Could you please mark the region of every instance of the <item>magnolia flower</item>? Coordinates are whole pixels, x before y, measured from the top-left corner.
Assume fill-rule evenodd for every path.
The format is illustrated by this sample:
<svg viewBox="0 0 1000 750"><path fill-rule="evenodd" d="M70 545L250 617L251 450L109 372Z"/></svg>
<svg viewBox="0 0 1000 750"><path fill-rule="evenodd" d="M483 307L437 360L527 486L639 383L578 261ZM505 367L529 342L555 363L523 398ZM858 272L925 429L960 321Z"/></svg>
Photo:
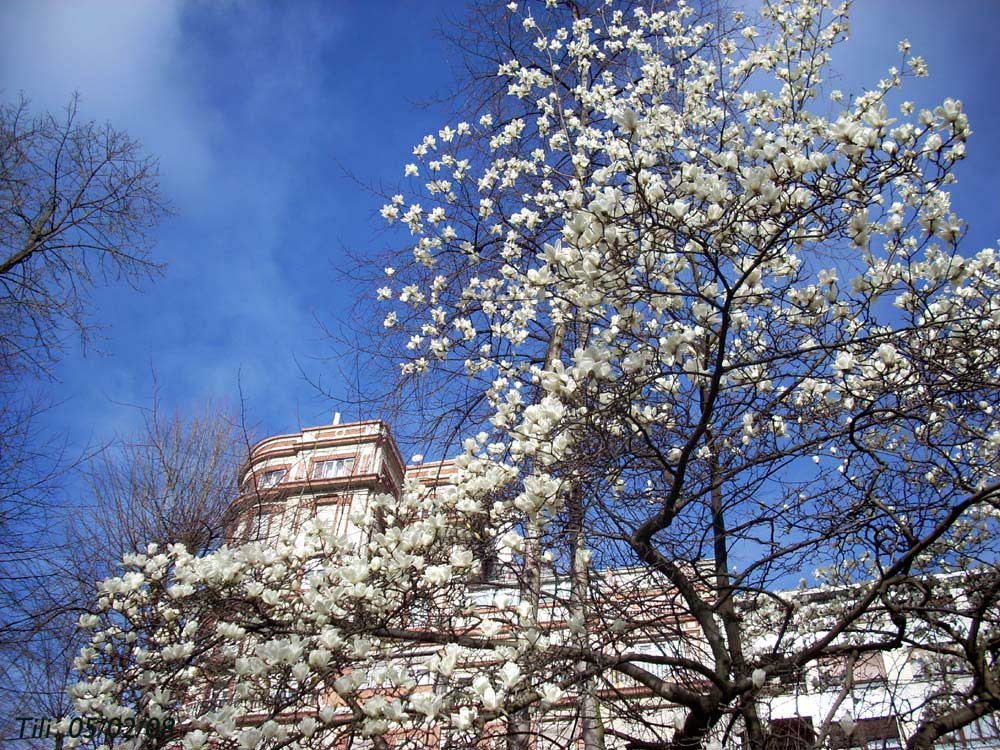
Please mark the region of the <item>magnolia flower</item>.
<svg viewBox="0 0 1000 750"><path fill-rule="evenodd" d="M757 668L753 670L751 677L753 685L757 688L761 688L764 684L766 679L766 673L763 669Z"/></svg>
<svg viewBox="0 0 1000 750"><path fill-rule="evenodd" d="M458 648L450 644L445 649L444 654L432 660L431 669L448 678L452 674L456 665L458 656Z"/></svg>
<svg viewBox="0 0 1000 750"><path fill-rule="evenodd" d="M606 352L593 347L585 349L577 349L574 354L574 369L582 378L591 375L598 379L606 379L610 377L611 371Z"/></svg>
<svg viewBox="0 0 1000 750"><path fill-rule="evenodd" d="M388 730L388 724L384 719L378 718L366 718L361 725L361 734L366 737L384 735Z"/></svg>
<svg viewBox="0 0 1000 750"><path fill-rule="evenodd" d="M442 697L432 692L416 692L410 696L409 703L412 710L423 715L428 719L434 719L437 715L441 708L443 701Z"/></svg>
<svg viewBox="0 0 1000 750"><path fill-rule="evenodd" d="M362 710L368 717L373 718L380 717L384 709L388 703L387 699L383 695L375 694L368 697L361 706Z"/></svg>
<svg viewBox="0 0 1000 750"><path fill-rule="evenodd" d="M350 643L350 655L356 659L364 659L370 652L373 644L366 638L354 637Z"/></svg>
<svg viewBox="0 0 1000 750"><path fill-rule="evenodd" d="M237 739L239 747L243 750L255 750L261 743L263 737L263 733L259 728L249 727L240 731Z"/></svg>
<svg viewBox="0 0 1000 750"><path fill-rule="evenodd" d="M450 582L453 574L453 570L451 565L433 565L427 567L423 575L424 580L432 586L443 586Z"/></svg>
<svg viewBox="0 0 1000 750"><path fill-rule="evenodd" d="M390 721L399 722L405 719L406 715L402 703L397 699L388 702L383 708L383 716Z"/></svg>
<svg viewBox="0 0 1000 750"><path fill-rule="evenodd" d="M499 704L499 700L495 691L487 677L483 675L479 675L473 680L472 689L482 701L484 708L490 711L496 710Z"/></svg>
<svg viewBox="0 0 1000 750"><path fill-rule="evenodd" d="M367 579L369 572L369 567L367 563L363 561L358 561L352 565L339 569L339 574L344 581L351 584L359 583Z"/></svg>
<svg viewBox="0 0 1000 750"><path fill-rule="evenodd" d="M451 551L449 559L450 564L457 568L463 568L471 566L474 560L474 556L471 550L456 548Z"/></svg>
<svg viewBox="0 0 1000 750"><path fill-rule="evenodd" d="M894 346L890 343L883 343L878 348L877 352L880 359L883 364L888 367L891 367L897 363L900 358Z"/></svg>
<svg viewBox="0 0 1000 750"><path fill-rule="evenodd" d="M499 671L497 676L504 688L509 691L521 681L521 669L515 662L506 662Z"/></svg>
<svg viewBox="0 0 1000 750"><path fill-rule="evenodd" d="M208 739L208 735L203 730L194 730L186 734L182 743L185 750L201 750L205 745Z"/></svg>
<svg viewBox="0 0 1000 750"><path fill-rule="evenodd" d="M522 536L515 531L511 531L504 534L500 539L501 548L507 549L516 552L521 552L524 548L524 540Z"/></svg>
<svg viewBox="0 0 1000 750"><path fill-rule="evenodd" d="M667 212L674 217L681 220L688 213L690 205L688 202L681 199L677 199L667 206Z"/></svg>
<svg viewBox="0 0 1000 750"><path fill-rule="evenodd" d="M308 661L310 666L318 670L325 670L330 661L331 655L330 651L323 649L315 649L310 652Z"/></svg>
<svg viewBox="0 0 1000 750"><path fill-rule="evenodd" d="M234 666L236 674L241 677L254 673L254 667L249 658L241 657L236 659Z"/></svg>
<svg viewBox="0 0 1000 750"><path fill-rule="evenodd" d="M853 214L850 219L848 232L856 245L863 248L867 247L869 240L869 218L867 209L865 209Z"/></svg>
<svg viewBox="0 0 1000 750"><path fill-rule="evenodd" d="M542 705L548 707L560 701L566 694L563 689L551 683L544 683L539 689L539 694L541 698Z"/></svg>
<svg viewBox="0 0 1000 750"><path fill-rule="evenodd" d="M179 661L185 659L193 653L194 649L194 644L190 642L181 644L166 646L160 650L160 654L165 661Z"/></svg>
<svg viewBox="0 0 1000 750"><path fill-rule="evenodd" d="M635 111L629 108L625 108L614 116L614 120L623 131L629 134L635 133L638 127L639 119Z"/></svg>
<svg viewBox="0 0 1000 750"><path fill-rule="evenodd" d="M299 729L306 738L311 738L315 732L318 726L317 720L310 716L308 716L299 721L298 726Z"/></svg>
<svg viewBox="0 0 1000 750"><path fill-rule="evenodd" d="M100 620L98 616L91 614L85 614L80 616L78 623L79 627L87 629L96 627L99 624Z"/></svg>
<svg viewBox="0 0 1000 750"><path fill-rule="evenodd" d="M476 710L468 707L462 707L457 714L451 714L450 718L453 726L460 731L464 731L471 728L477 716Z"/></svg>
<svg viewBox="0 0 1000 750"><path fill-rule="evenodd" d="M853 355L849 352L841 351L837 356L836 360L833 366L837 371L845 372L851 369L854 365L855 360Z"/></svg>
<svg viewBox="0 0 1000 750"><path fill-rule="evenodd" d="M495 620L488 619L479 624L478 631L484 638L492 638L502 631L503 624Z"/></svg>

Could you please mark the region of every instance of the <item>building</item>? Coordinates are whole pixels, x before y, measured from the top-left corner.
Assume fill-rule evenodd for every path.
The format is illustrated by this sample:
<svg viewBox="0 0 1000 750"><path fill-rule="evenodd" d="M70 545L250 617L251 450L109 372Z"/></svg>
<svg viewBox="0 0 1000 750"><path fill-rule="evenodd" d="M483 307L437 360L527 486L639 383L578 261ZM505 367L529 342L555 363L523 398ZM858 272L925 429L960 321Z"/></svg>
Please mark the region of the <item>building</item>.
<svg viewBox="0 0 1000 750"><path fill-rule="evenodd" d="M451 461L406 464L385 422L373 420L308 428L296 433L265 438L254 446L240 477L240 494L233 503L230 542L267 539L282 529L294 529L311 517L346 537L362 539L350 513L361 510L372 495L383 492L398 497L406 481L415 480L432 489L447 485L456 470ZM772 750L802 750L813 746L816 736L827 734L830 750L899 748L913 730L913 709L921 704L929 688L912 653L904 649L866 654L854 661L830 658L804 668L772 674L762 689L759 713L768 731ZM656 666L656 657L682 657L696 662L708 659L708 645L702 642L697 625L676 599L643 569L595 570L593 583L598 618L658 617L657 638L637 638L628 648L650 656L649 669L662 679L671 679L669 668ZM652 700L650 691L634 680L620 676L596 688L595 695L600 702L627 702L641 713L641 720L629 720L629 711L619 711L605 723L607 748L642 747L636 741L656 741L648 726L672 727L680 714L674 706ZM556 704L536 728L538 748L579 747L575 705L568 699ZM549 574L542 582L544 627L557 638L566 636L571 615L565 581ZM946 746L954 748L1000 748L1000 725L990 716L956 734ZM499 597L518 597L516 582L496 574L484 582L476 592L476 605L486 612L494 610ZM804 605L819 604L829 593L815 588L782 593ZM438 689L431 674L418 688L430 692ZM439 745L430 733L425 739L428 747Z"/></svg>
<svg viewBox="0 0 1000 750"><path fill-rule="evenodd" d="M268 538L282 528L296 529L306 518L314 518L347 536L357 535L357 529L350 521L350 512L363 507L369 497L380 492L398 496L406 479L414 479L430 487L447 483L455 468L451 461L441 461L406 466L387 425L383 421L372 420L340 424L339 419L334 424L305 429L297 433L268 437L254 445L239 478L240 493L231 506L230 541Z"/></svg>

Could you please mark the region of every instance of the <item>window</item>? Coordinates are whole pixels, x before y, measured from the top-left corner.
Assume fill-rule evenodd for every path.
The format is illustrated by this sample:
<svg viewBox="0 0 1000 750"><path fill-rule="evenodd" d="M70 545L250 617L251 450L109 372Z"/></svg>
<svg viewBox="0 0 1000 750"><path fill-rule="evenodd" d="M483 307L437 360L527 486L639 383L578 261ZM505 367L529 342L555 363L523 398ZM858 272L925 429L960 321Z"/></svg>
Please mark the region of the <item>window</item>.
<svg viewBox="0 0 1000 750"><path fill-rule="evenodd" d="M331 502L332 498L324 498L322 503L318 501L315 516L317 524L328 530L340 533L346 533L348 529L348 518L351 507L350 499L341 499Z"/></svg>
<svg viewBox="0 0 1000 750"><path fill-rule="evenodd" d="M886 676L886 672L882 654L878 652L866 652L858 655L855 661L853 675L856 684L864 684L884 680ZM825 657L819 661L820 676L825 685L839 685L846 679L849 660L846 656Z"/></svg>
<svg viewBox="0 0 1000 750"><path fill-rule="evenodd" d="M886 676L886 672L883 658L881 653L877 652L868 652L859 656L854 668L854 678L857 683L865 683L883 680Z"/></svg>
<svg viewBox="0 0 1000 750"><path fill-rule="evenodd" d="M769 667L768 672L769 678L777 675L780 685L785 686L805 685L805 673L802 667L785 664L778 668L777 664L788 657L780 653L766 654L761 660L761 666Z"/></svg>
<svg viewBox="0 0 1000 750"><path fill-rule="evenodd" d="M267 489L275 486L284 480L287 470L285 469L276 469L263 472L259 477L257 485L258 489Z"/></svg>
<svg viewBox="0 0 1000 750"><path fill-rule="evenodd" d="M815 741L815 735L811 716L774 719L769 722L769 731L765 745L766 750L806 750L812 746Z"/></svg>
<svg viewBox="0 0 1000 750"><path fill-rule="evenodd" d="M271 514L264 511L258 511L255 517L250 520L247 531L247 541L253 542L265 539L270 530L271 518Z"/></svg>
<svg viewBox="0 0 1000 750"><path fill-rule="evenodd" d="M972 723L942 738L944 742L955 744L963 748L972 747L995 747L1000 736L1000 721L994 715L986 715L976 720Z"/></svg>
<svg viewBox="0 0 1000 750"><path fill-rule="evenodd" d="M325 479L349 475L353 468L354 462L354 458L343 458L341 459L335 459L319 461L313 465L311 479Z"/></svg>
<svg viewBox="0 0 1000 750"><path fill-rule="evenodd" d="M894 716L883 717L859 719L850 735L845 735L839 723L834 723L830 730L830 745L833 750L842 750L846 748L859 747L872 749L877 748L900 748L900 736L897 722Z"/></svg>
<svg viewBox="0 0 1000 750"><path fill-rule="evenodd" d="M253 517L248 524L245 541L256 542L275 540L283 529L293 529L296 511L283 505L271 504L257 508Z"/></svg>

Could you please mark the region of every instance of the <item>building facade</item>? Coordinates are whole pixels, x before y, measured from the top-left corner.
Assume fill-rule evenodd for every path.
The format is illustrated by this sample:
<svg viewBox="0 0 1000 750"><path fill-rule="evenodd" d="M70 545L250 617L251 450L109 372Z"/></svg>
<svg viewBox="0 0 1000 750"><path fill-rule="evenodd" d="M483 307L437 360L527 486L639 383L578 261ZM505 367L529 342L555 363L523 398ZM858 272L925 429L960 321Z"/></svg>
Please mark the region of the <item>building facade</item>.
<svg viewBox="0 0 1000 750"><path fill-rule="evenodd" d="M363 509L370 496L384 492L398 497L406 480L411 479L430 487L446 484L455 468L450 460L410 465L405 463L387 424L378 419L308 428L296 433L273 436L260 441L252 448L249 459L240 471L238 496L233 502L230 513L229 541L248 541L273 537L281 528L294 529L310 517L345 536L354 537L359 533L350 520L350 512Z"/></svg>
<svg viewBox="0 0 1000 750"><path fill-rule="evenodd" d="M256 443L240 476L240 492L233 504L228 538L231 544L269 539L283 529L296 530L306 519L314 519L343 537L364 541L350 514L363 510L373 494L386 493L398 497L407 481L414 480L431 489L449 484L456 468L451 460L406 464L386 423L375 420L311 427L299 432L271 437ZM774 750L806 750L823 735L830 750L898 748L915 729L912 717L930 690L910 652L903 649L866 654L857 660L831 659L786 673L771 674L760 694L759 714L769 733L769 746ZM629 649L650 655L649 670L664 680L672 678L668 668L655 666L663 656L708 662L709 652L692 617L685 616L683 607L641 569L595 570L591 589L597 602L591 615L600 618L637 618L655 612L663 620L659 639L637 639ZM610 713L603 719L606 748L654 747L664 728L673 727L682 714L676 707L652 700L650 692L634 681L621 676L597 686L594 695L599 704L631 703L632 710ZM578 705L566 698L550 708L534 728L534 748L581 748ZM551 574L542 581L542 626L557 639L566 633L571 616L565 581ZM988 717L950 737L947 748L1000 748L1000 728L995 717ZM517 582L500 574L487 579L475 592L476 604L483 612L495 611L500 598L515 599L519 594ZM824 593L806 589L790 594L806 603ZM431 674L418 689L432 692L437 688ZM440 745L431 733L425 738L427 747Z"/></svg>

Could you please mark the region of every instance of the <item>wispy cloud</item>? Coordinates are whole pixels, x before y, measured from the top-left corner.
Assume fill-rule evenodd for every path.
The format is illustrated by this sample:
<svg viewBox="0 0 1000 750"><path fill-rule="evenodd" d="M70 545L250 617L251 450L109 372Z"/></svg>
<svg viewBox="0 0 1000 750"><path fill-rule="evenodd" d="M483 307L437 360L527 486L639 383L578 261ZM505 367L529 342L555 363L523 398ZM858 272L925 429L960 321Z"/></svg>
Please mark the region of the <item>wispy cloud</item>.
<svg viewBox="0 0 1000 750"><path fill-rule="evenodd" d="M8 99L23 90L40 109L53 110L63 106L73 91L81 92L84 116L107 121L142 138L147 147L161 158L168 189L188 190L210 181L213 167L210 139L212 129L222 124L198 104L197 81L184 56L183 4L169 0L158 2L77 3L73 2L11 2L0 5L0 24L8 31L0 53L0 84Z"/></svg>
<svg viewBox="0 0 1000 750"><path fill-rule="evenodd" d="M333 35L333 21L316 5L282 11L251 4L207 5L162 1L127 3L9 3L0 7L0 24L11 32L0 54L0 86L9 100L23 90L38 110L58 110L75 90L83 95L83 116L109 122L137 137L160 161L164 193L179 213L158 232L158 257L168 264L168 275L139 296L115 287L95 294L95 319L111 326L102 348L108 357L70 355L60 369L61 395L69 397L58 411L63 422L101 433L123 421L114 402L145 403L151 394L150 364L154 365L169 398L176 400L234 394L239 371L250 396L273 418L273 410L293 411L300 389L292 355L314 328L308 309L302 308L286 266L302 245L293 214L302 185L297 170L308 154L310 136L321 126L321 60Z"/></svg>
<svg viewBox="0 0 1000 750"><path fill-rule="evenodd" d="M137 137L160 159L164 191L179 213L158 232L159 257L169 264L168 276L139 295L117 288L95 295L96 318L111 325L102 357L71 355L60 370L60 397L67 399L54 418L74 430L101 434L122 421L112 401L143 402L149 398L151 361L170 401L234 395L238 371L254 412L266 430L279 431L326 417L329 409L300 377L294 359L331 351L317 340L314 312L331 321L352 303L334 277L342 245L363 253L374 241L377 205L340 176L337 164L342 162L366 180L397 179L414 141L443 124L435 110L417 110L409 103L443 91L449 76L446 48L435 35L437 20L450 4L364 3L150 0L90 2L9 0L1 4L0 86L8 100L22 90L42 109L60 108L73 90L81 92L86 117L109 121ZM985 242L991 241L998 116L991 75L1000 54L989 36L996 11L993 3L961 2L948 9L963 23L941 26L938 0L857 4L854 15L854 37L837 61L844 75L829 85L847 90L877 81L897 59L896 40L907 35L931 65L932 77L916 87L928 104L948 94L964 98L974 129L969 162L960 169L955 203Z"/></svg>

